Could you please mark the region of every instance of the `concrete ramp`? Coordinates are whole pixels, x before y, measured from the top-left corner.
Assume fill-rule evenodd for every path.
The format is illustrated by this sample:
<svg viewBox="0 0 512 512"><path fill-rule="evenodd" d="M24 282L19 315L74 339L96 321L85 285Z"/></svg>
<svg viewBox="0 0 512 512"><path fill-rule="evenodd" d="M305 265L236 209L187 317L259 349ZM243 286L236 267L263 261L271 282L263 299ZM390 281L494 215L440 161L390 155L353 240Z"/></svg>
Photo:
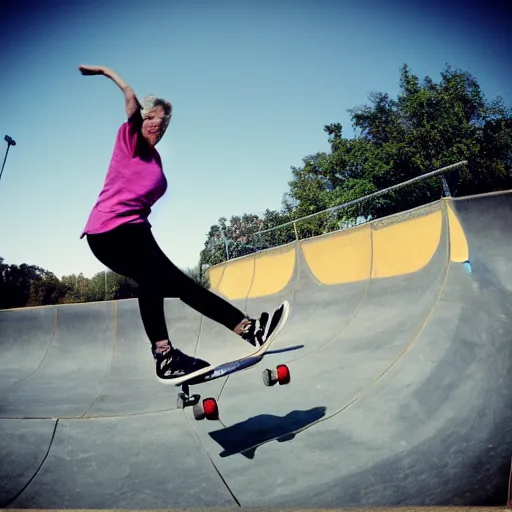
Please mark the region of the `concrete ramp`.
<svg viewBox="0 0 512 512"><path fill-rule="evenodd" d="M512 387L511 366L512 320L512 240L508 226L512 211L512 196L508 193L445 200L345 231L321 236L235 260L209 270L213 290L252 315L267 310L286 297L292 305L290 320L262 365L193 389L203 395L217 397L221 421L195 421L190 410L176 410L176 388L156 383L149 347L134 300L0 311L0 506L16 508L88 508L318 507L457 505L505 505L512 450ZM173 343L214 363L249 352L248 348L233 334L175 300L165 302ZM293 381L287 386L264 387L261 370L283 362L289 365Z"/></svg>

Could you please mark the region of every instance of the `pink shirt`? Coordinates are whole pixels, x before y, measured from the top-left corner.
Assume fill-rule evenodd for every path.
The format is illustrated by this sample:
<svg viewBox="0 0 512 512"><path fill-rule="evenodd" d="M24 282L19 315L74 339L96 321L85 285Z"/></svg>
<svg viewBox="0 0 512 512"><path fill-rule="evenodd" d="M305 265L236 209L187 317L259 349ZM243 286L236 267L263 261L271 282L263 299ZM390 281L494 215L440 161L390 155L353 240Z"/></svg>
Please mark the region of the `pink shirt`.
<svg viewBox="0 0 512 512"><path fill-rule="evenodd" d="M88 234L95 234L108 231L122 224L146 222L150 225L147 219L155 202L164 194L167 188L167 181L163 172L161 159L157 150L147 144L140 134L140 113L136 113L131 119L121 125L118 132L112 156L103 187L93 208L80 238ZM137 145L138 137L141 139Z"/></svg>

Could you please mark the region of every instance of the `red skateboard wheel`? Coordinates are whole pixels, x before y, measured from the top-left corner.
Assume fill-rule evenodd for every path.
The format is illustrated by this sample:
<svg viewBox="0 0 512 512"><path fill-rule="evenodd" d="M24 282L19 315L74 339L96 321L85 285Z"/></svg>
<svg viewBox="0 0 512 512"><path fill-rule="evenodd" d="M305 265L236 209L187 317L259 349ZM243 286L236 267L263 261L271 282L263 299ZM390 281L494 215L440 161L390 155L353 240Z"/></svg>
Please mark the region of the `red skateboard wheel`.
<svg viewBox="0 0 512 512"><path fill-rule="evenodd" d="M287 366L283 364L284 365L278 365L277 368L277 377L280 384L286 384L290 382L290 372Z"/></svg>
<svg viewBox="0 0 512 512"><path fill-rule="evenodd" d="M218 407L215 399L213 398L208 398L204 400L203 401L203 408L205 415L206 419L213 420L218 419L219 415Z"/></svg>

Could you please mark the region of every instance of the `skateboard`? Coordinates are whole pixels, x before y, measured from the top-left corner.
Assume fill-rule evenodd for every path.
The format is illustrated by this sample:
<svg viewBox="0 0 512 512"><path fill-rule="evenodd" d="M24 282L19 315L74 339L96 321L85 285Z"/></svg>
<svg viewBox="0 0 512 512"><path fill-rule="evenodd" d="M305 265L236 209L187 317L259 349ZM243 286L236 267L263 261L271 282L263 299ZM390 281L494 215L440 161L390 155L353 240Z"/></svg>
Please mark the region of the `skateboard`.
<svg viewBox="0 0 512 512"><path fill-rule="evenodd" d="M219 419L219 411L217 401L211 397L202 400L199 394L190 395L190 386L201 384L247 369L259 363L268 351L273 342L288 320L290 309L289 301L285 301L279 306L284 308L282 317L278 325L266 342L249 355L214 366L209 366L191 374L177 379L175 386L181 386L181 391L178 395L178 408L182 409L192 405L194 418L198 420L208 419L213 420ZM280 364L274 370L266 369L262 372L263 381L266 386L273 386L278 383L282 385L288 384L291 379L289 368L285 364Z"/></svg>

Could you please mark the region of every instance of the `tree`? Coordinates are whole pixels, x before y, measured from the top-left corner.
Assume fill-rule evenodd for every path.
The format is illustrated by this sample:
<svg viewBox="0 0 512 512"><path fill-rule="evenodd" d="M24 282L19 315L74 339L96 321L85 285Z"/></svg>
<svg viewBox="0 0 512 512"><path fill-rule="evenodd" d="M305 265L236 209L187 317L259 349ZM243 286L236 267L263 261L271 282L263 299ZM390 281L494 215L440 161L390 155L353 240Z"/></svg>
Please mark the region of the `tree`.
<svg viewBox="0 0 512 512"><path fill-rule="evenodd" d="M255 234L259 232L291 220L287 213L267 209L261 217L254 214L245 214L241 216L232 216L228 223L225 217L220 218L217 224L211 226L200 257L202 264L211 266L218 264L229 259L240 257L266 248L285 243L294 239L293 228L284 229L269 233Z"/></svg>
<svg viewBox="0 0 512 512"><path fill-rule="evenodd" d="M77 303L86 302L86 292L88 284L88 279L84 277L83 273L82 273L65 276L62 276L61 283L64 288L66 292L65 296L61 300L62 303Z"/></svg>
<svg viewBox="0 0 512 512"><path fill-rule="evenodd" d="M41 281L49 283L54 283L55 278L54 274L40 267L24 263L18 266L13 264L9 265L3 263L4 259L0 257L0 309L6 309L26 306L30 302L32 295L32 283Z"/></svg>
<svg viewBox="0 0 512 512"><path fill-rule="evenodd" d="M289 183L289 190L284 199L284 207L291 219L299 219L377 191L371 179L371 170L379 168L378 154L369 142L359 139L348 140L342 138L342 126L337 123L323 127L328 134L332 153L318 153L303 159L304 166L300 168L291 167L293 178ZM351 208L317 216L297 223L298 234L302 238L322 234L339 228L346 222L368 212L360 205Z"/></svg>
<svg viewBox="0 0 512 512"><path fill-rule="evenodd" d="M490 103L486 101L476 79L469 73L446 66L437 85L429 76L421 82L404 64L400 77L400 92L396 100L385 93L373 92L369 97L371 104L349 110L353 126L359 135L351 139L342 138L342 124L336 123L325 126L331 148L330 153L319 153L305 158L303 167L292 169L293 178L289 184L289 191L285 197L285 208L293 218L299 218L386 188L433 170L464 160L469 162L468 166L447 176L453 192L464 195L508 188L512 187L512 117L510 108L505 107L500 97ZM421 205L439 198L442 193L440 177L417 183L406 190L398 190L333 214L306 221L310 234L317 234L336 227L348 219L379 217Z"/></svg>
<svg viewBox="0 0 512 512"><path fill-rule="evenodd" d="M30 293L28 302L28 306L54 305L60 303L63 297L66 295L67 291L66 287L61 283L55 275L51 274L46 276L41 279L32 280L30 283Z"/></svg>

